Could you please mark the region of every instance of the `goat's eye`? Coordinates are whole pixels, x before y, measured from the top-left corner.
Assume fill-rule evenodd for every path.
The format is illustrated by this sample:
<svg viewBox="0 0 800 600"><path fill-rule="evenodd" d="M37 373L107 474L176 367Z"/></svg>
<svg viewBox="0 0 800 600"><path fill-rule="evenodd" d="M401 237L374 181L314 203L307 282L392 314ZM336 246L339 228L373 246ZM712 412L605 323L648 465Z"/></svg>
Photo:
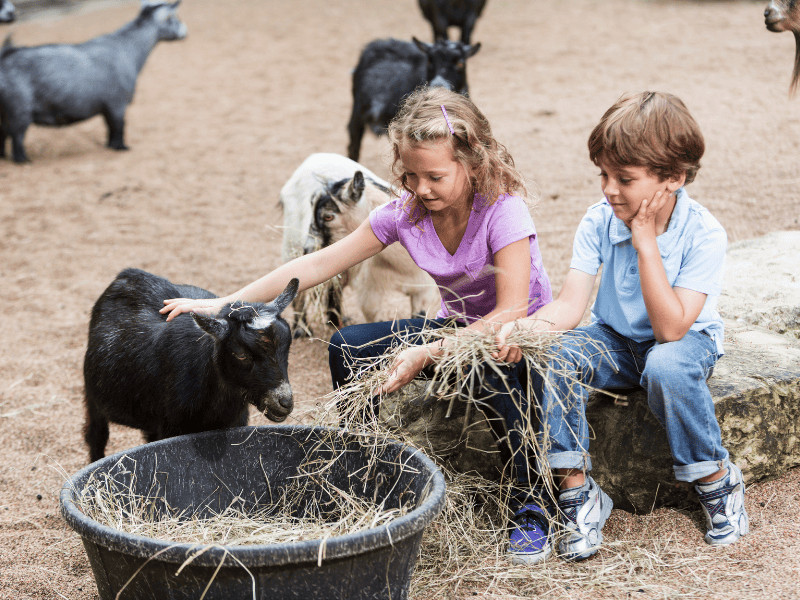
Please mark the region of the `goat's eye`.
<svg viewBox="0 0 800 600"><path fill-rule="evenodd" d="M456 64L456 68L460 70L463 70L465 67L465 63L464 61L460 61Z"/></svg>
<svg viewBox="0 0 800 600"><path fill-rule="evenodd" d="M330 222L334 220L334 218L335 218L333 214L327 214L323 216L323 221L328 222Z"/></svg>
<svg viewBox="0 0 800 600"><path fill-rule="evenodd" d="M234 358L240 361L245 361L248 359L248 355L245 353L241 353L233 352L232 354Z"/></svg>

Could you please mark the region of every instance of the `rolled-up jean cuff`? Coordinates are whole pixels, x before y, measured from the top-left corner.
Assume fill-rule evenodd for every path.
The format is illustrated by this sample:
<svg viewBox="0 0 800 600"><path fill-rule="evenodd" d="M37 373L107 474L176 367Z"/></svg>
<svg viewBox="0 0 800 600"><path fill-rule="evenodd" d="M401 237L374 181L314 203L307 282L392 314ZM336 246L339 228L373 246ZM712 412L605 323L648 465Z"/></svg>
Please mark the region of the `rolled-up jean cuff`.
<svg viewBox="0 0 800 600"><path fill-rule="evenodd" d="M547 455L548 465L549 469L579 469L587 472L592 470L591 459L588 453L573 451L566 451Z"/></svg>
<svg viewBox="0 0 800 600"><path fill-rule="evenodd" d="M707 461L696 463L689 465L673 465L674 474L678 481L693 482L699 479L715 473L727 467L729 463L727 455L725 458L717 461Z"/></svg>

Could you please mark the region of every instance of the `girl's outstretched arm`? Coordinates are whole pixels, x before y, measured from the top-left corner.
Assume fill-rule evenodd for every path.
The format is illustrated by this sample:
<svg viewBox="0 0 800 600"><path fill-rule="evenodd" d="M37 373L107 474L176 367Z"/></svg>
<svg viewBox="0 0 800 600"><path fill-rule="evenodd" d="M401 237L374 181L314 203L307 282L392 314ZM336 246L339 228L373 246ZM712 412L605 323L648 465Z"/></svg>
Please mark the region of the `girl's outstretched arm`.
<svg viewBox="0 0 800 600"><path fill-rule="evenodd" d="M185 312L193 312L207 314L216 314L224 305L238 300L254 302L269 302L278 296L292 278L298 278L300 282L299 291L303 291L321 283L380 252L385 247L374 234L368 220L364 220L356 230L338 242L312 253L301 256L283 264L264 276L233 293L219 298L204 300L181 298L165 299L161 314L168 314L168 321Z"/></svg>
<svg viewBox="0 0 800 600"><path fill-rule="evenodd" d="M521 350L516 346L507 344L506 340L510 332L515 328L522 328L534 331L563 331L575 328L580 322L590 302L596 276L576 269L570 269L558 297L552 302L544 306L528 317L505 323L496 336L498 350L492 355L495 360L507 362L519 362L522 357Z"/></svg>

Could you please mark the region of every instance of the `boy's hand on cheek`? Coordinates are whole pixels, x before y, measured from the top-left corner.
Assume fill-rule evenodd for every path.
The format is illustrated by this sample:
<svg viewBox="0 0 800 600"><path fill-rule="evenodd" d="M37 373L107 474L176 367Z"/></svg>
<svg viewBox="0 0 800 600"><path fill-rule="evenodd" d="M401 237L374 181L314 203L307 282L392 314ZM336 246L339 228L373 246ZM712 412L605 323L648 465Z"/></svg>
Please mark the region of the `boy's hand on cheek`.
<svg viewBox="0 0 800 600"><path fill-rule="evenodd" d="M657 237L656 224L656 217L665 204L669 196L665 191L661 190L654 194L653 198L649 199L645 198L642 202L637 213L631 221L630 225L633 246L638 250L642 241L649 239L653 240Z"/></svg>

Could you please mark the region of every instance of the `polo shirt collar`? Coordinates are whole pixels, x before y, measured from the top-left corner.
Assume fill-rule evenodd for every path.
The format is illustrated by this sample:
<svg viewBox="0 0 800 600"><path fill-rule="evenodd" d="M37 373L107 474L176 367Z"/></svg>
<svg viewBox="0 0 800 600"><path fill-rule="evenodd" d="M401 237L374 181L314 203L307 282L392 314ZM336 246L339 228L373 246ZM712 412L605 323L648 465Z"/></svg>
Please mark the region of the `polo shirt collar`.
<svg viewBox="0 0 800 600"><path fill-rule="evenodd" d="M688 215L689 201L684 188L680 188L676 193L676 204L674 208L669 222L667 231L657 237L657 242L662 255L668 252L675 240L679 236ZM631 231L625 223L614 215L612 211L609 233L609 237L612 244L617 244L631 239Z"/></svg>

